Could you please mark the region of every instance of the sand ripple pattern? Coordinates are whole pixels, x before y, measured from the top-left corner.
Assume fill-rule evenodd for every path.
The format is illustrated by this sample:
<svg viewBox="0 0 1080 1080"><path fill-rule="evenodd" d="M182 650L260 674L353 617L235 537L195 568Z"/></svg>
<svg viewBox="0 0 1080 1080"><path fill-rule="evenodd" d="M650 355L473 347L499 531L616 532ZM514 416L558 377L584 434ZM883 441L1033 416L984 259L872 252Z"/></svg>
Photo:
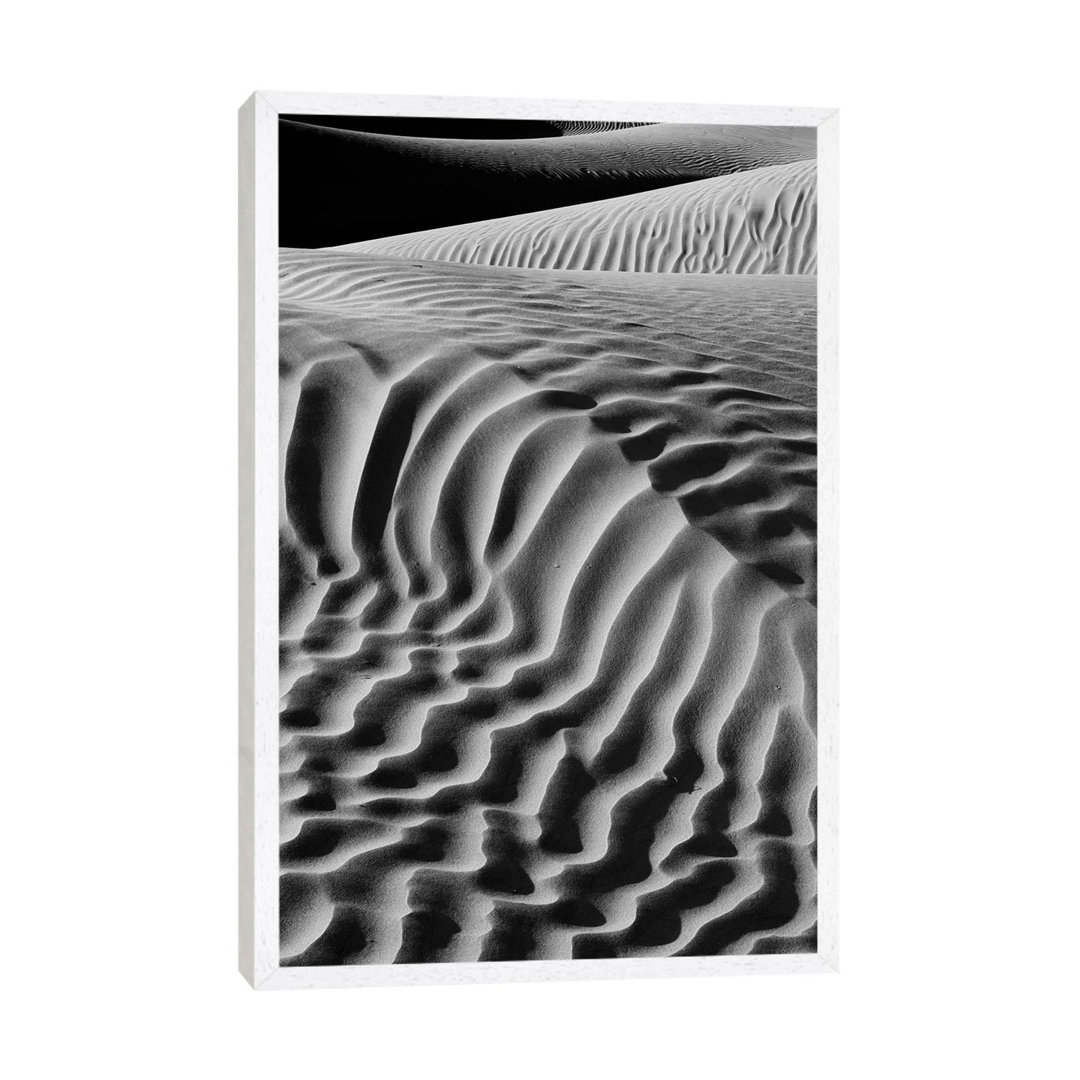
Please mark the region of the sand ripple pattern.
<svg viewBox="0 0 1080 1080"><path fill-rule="evenodd" d="M552 121L553 125L559 129L564 136L572 136L647 126L654 126L648 123L638 122L594 121Z"/></svg>
<svg viewBox="0 0 1080 1080"><path fill-rule="evenodd" d="M798 162L596 202L345 245L342 250L502 267L665 273L734 274L813 274L816 270L816 171L814 162Z"/></svg>
<svg viewBox="0 0 1080 1080"><path fill-rule="evenodd" d="M814 582L815 284L813 277L670 275L501 269L337 251L281 252L282 959L291 966L810 951L815 947Z"/></svg>

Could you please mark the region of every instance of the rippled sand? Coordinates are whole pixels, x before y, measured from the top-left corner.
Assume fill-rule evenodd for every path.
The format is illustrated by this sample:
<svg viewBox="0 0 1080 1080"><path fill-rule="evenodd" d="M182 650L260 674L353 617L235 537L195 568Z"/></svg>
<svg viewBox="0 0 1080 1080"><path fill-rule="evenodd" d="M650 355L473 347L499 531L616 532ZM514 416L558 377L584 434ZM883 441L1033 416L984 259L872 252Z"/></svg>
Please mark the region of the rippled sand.
<svg viewBox="0 0 1080 1080"><path fill-rule="evenodd" d="M577 269L657 273L812 274L816 271L816 165L813 161L764 168L607 200L346 245L342 250L484 265L545 269Z"/></svg>
<svg viewBox="0 0 1080 1080"><path fill-rule="evenodd" d="M462 226L460 237L404 237L337 250L284 249L281 254L282 959L287 964L393 963L809 951L815 948L815 277L774 272L776 267L812 267L812 166L780 166L648 192L631 212L594 203L515 221ZM773 273L724 273L714 232L694 250L700 196L743 216L733 229ZM635 230L643 260L611 256L618 230ZM524 242L556 221L567 235L562 250ZM668 213L650 248L645 227L657 205Z"/></svg>

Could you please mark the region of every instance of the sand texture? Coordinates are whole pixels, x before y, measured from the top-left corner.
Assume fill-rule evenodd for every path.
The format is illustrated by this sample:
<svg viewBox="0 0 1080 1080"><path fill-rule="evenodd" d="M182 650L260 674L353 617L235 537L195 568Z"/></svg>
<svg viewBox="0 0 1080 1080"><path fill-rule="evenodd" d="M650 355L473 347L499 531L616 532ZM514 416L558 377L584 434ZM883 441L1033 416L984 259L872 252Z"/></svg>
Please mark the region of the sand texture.
<svg viewBox="0 0 1080 1080"><path fill-rule="evenodd" d="M764 168L601 201L346 245L345 250L484 265L544 269L606 270L656 273L813 274L816 269L816 169L813 161Z"/></svg>
<svg viewBox="0 0 1080 1080"><path fill-rule="evenodd" d="M761 162L760 153L742 170L554 208L324 248L283 247L280 257L281 843L282 963L314 965L713 955L815 950L816 308L813 162ZM638 145L640 172L672 151L671 125L644 126L513 142ZM795 136L717 129L716 146L790 147ZM445 152L482 169L498 140L449 140ZM688 134L683 156L701 152Z"/></svg>

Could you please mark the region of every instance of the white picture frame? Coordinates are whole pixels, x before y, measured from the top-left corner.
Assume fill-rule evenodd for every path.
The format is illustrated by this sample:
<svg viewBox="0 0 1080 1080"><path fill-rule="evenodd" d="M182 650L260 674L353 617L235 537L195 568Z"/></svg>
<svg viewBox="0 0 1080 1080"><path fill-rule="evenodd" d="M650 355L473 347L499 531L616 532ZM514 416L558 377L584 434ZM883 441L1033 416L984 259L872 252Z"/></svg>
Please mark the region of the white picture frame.
<svg viewBox="0 0 1080 1080"><path fill-rule="evenodd" d="M343 988L360 986L835 972L838 968L838 570L837 562L838 400L837 284L838 114L835 109L559 100L304 93L261 91L252 94L239 111L239 968L255 989ZM278 115L297 114L591 120L810 126L817 128L818 204L819 613L818 766L818 949L817 953L705 957L364 965L317 968L281 967L278 946L278 521Z"/></svg>

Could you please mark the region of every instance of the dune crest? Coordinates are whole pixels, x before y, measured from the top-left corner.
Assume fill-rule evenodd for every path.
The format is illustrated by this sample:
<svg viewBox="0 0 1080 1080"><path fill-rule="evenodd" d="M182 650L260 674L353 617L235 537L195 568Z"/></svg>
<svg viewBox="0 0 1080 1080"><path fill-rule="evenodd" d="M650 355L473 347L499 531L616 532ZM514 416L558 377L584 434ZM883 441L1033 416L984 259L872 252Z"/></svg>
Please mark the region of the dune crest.
<svg viewBox="0 0 1080 1080"><path fill-rule="evenodd" d="M539 172L569 177L582 172L669 176L687 179L719 175L777 164L812 160L816 151L814 129L752 126L728 127L690 124L619 124L571 122L560 124L566 135L547 138L513 139L454 139L361 132L289 121L282 122L290 137L337 139L359 151L382 151L420 162L455 166L475 172L501 172L520 178Z"/></svg>
<svg viewBox="0 0 1080 1080"><path fill-rule="evenodd" d="M562 121L554 123L564 136L574 136L601 132L656 125L646 122L594 121Z"/></svg>
<svg viewBox="0 0 1080 1080"><path fill-rule="evenodd" d="M612 199L344 245L338 250L501 267L654 273L733 274L813 274L816 269L816 172L814 163L799 161Z"/></svg>

